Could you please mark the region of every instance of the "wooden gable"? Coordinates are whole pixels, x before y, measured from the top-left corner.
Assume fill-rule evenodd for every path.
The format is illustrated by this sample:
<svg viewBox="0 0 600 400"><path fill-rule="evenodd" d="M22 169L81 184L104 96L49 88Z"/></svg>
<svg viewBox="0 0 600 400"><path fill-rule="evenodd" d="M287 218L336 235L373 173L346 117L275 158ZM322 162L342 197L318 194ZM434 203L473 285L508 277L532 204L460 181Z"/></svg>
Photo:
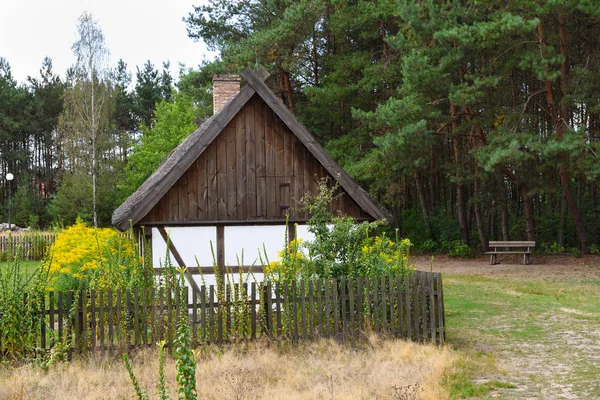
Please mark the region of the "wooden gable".
<svg viewBox="0 0 600 400"><path fill-rule="evenodd" d="M330 182L336 181L264 101L255 93L151 210L139 221L140 225L171 224L210 224L239 221L240 223L283 222L289 213L291 222L305 222L309 216L301 210L300 203L305 193L317 193L319 180L323 177L328 177ZM373 219L340 187L337 198L330 207L331 211L339 211L358 220Z"/></svg>

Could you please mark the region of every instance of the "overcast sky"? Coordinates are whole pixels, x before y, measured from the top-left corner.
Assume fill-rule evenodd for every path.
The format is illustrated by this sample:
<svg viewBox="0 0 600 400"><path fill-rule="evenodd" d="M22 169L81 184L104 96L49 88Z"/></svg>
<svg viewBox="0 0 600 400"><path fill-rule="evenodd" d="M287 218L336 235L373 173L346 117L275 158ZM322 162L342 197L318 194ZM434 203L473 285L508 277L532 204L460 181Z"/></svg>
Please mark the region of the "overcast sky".
<svg viewBox="0 0 600 400"><path fill-rule="evenodd" d="M213 59L215 55L207 51L203 43L195 42L187 36L186 25L181 19L193 11L193 5L201 4L202 0L0 0L0 56L6 58L17 81L25 83L27 76L39 76L39 70L45 55L52 58L54 71L64 78L66 69L74 63L71 47L77 38L76 29L78 17L86 10L98 22L105 36L105 44L110 52L110 66L115 67L119 59L124 59L134 80L137 65L141 67L149 59L158 67L162 67L162 61L170 61L172 74L176 77L179 61L190 67L196 67L204 58Z"/></svg>

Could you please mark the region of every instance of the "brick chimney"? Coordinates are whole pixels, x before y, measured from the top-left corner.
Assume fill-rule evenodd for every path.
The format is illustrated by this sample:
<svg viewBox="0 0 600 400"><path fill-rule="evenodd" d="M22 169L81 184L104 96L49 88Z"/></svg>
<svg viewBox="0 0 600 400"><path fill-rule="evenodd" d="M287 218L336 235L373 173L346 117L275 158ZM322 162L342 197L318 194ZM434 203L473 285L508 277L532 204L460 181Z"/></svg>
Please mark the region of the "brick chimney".
<svg viewBox="0 0 600 400"><path fill-rule="evenodd" d="M213 76L213 113L216 114L240 92L240 76L233 74L222 74Z"/></svg>

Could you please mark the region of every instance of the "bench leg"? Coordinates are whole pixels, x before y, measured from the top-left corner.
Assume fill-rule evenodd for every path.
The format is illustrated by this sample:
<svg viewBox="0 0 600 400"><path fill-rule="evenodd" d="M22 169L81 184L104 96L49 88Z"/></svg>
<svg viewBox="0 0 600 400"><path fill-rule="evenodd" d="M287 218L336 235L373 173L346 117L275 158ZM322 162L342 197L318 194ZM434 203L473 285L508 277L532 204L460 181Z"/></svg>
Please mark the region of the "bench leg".
<svg viewBox="0 0 600 400"><path fill-rule="evenodd" d="M496 263L496 254L491 254L490 257L490 265L495 265Z"/></svg>

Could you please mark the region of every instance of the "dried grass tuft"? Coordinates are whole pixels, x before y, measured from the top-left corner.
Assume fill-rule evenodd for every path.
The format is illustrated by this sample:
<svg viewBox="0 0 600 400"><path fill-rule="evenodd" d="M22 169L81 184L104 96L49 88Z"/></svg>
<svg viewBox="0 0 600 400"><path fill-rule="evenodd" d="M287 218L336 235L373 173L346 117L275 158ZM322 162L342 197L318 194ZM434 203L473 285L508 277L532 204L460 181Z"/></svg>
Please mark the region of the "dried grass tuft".
<svg viewBox="0 0 600 400"><path fill-rule="evenodd" d="M241 344L224 348L208 347L197 349L198 363L196 373L199 398L208 399L347 399L413 399L443 399L449 396L441 382L451 371L459 357L446 347L418 344L370 335L365 344L355 347L340 344L332 340L320 340L299 345L259 343ZM0 398L17 399L115 399L130 398L133 390L120 355L96 354L90 357L51 367L47 373L30 365L12 369L0 368ZM146 349L131 354L133 368L141 384L151 395L155 395L158 376L158 349ZM175 385L175 363L171 357L165 357L165 376L171 397L176 398Z"/></svg>

